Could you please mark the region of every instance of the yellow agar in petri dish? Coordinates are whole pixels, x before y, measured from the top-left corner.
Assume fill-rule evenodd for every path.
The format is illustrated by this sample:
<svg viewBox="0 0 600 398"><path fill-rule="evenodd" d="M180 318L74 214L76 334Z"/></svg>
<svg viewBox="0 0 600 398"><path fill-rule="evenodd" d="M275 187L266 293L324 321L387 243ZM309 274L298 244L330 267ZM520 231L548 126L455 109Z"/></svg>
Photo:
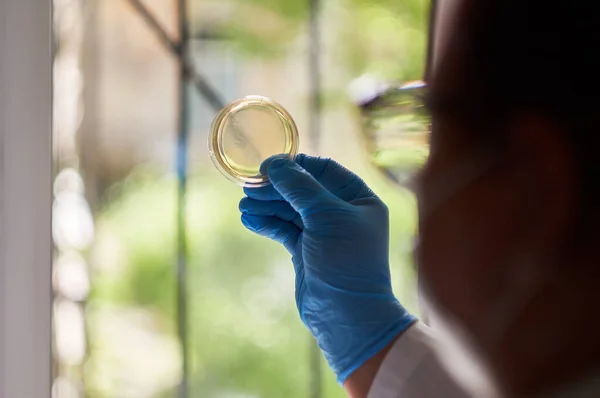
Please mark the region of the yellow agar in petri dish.
<svg viewBox="0 0 600 398"><path fill-rule="evenodd" d="M214 164L227 178L245 187L259 187L269 184L268 177L260 173L260 166L263 161L274 155L286 155L292 159L297 155L299 141L297 128L290 114L278 103L268 98L260 96L248 96L231 103L221 110L212 122L209 135L209 151Z"/></svg>

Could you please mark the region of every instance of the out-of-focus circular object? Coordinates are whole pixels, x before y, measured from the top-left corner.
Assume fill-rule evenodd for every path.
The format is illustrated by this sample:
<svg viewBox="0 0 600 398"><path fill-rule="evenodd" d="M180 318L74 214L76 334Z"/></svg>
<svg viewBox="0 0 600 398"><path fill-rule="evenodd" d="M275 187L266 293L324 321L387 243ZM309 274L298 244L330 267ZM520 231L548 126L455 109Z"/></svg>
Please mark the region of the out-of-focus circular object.
<svg viewBox="0 0 600 398"><path fill-rule="evenodd" d="M278 103L268 98L260 96L248 96L231 103L221 110L212 122L209 137L209 151L214 164L227 178L245 187L259 187L269 184L268 177L260 172L260 166L263 161L275 155L285 155L293 159L298 153L299 138L297 128L291 115Z"/></svg>
<svg viewBox="0 0 600 398"><path fill-rule="evenodd" d="M360 110L362 122L362 133L366 150L372 163L388 178L397 184L405 188L412 189L414 177L424 164L429 154L429 145L431 126L431 120L424 103L427 91L427 85L421 81L415 81L396 86L376 84L364 78L357 81L352 88L355 100Z"/></svg>

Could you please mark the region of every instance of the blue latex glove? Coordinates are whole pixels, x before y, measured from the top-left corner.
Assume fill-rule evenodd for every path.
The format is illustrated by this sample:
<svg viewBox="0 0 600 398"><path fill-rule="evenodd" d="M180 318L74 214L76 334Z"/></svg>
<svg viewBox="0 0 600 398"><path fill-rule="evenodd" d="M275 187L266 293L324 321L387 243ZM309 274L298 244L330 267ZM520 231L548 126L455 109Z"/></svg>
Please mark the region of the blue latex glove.
<svg viewBox="0 0 600 398"><path fill-rule="evenodd" d="M300 154L294 161L278 158L265 165L272 185L260 188L245 188L246 197L240 203L243 224L252 231L282 243L292 255L296 278L296 300L301 319L314 336L326 359L341 383L367 360L380 351L416 320L399 303L392 292L388 258L389 221L387 207L360 178L331 159L316 158Z"/></svg>

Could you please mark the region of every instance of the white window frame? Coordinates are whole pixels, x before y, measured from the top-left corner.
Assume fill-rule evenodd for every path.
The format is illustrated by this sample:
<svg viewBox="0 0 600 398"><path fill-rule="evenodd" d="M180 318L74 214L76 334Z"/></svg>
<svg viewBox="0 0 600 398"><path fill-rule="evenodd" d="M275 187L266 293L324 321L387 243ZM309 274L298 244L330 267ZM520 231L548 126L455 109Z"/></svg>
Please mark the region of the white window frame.
<svg viewBox="0 0 600 398"><path fill-rule="evenodd" d="M52 300L51 277L52 252L51 231L52 181L51 117L52 73L51 0L0 0L0 397L21 398L51 397L51 310Z"/></svg>

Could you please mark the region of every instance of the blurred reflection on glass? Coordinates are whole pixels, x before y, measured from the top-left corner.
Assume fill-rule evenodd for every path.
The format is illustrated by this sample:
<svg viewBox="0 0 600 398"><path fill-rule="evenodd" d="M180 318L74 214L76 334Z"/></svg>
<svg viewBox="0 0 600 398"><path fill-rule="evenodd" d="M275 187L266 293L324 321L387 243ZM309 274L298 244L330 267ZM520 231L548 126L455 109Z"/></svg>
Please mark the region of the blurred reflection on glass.
<svg viewBox="0 0 600 398"><path fill-rule="evenodd" d="M56 246L62 250L70 249L83 250L89 248L93 241L94 237L94 222L90 208L84 195L84 184L82 178L76 170L68 168L63 170L57 175L54 185L53 223L52 227L53 231L53 238Z"/></svg>
<svg viewBox="0 0 600 398"><path fill-rule="evenodd" d="M59 377L54 380L52 387L52 398L79 398L82 396L79 391L82 389L82 385L76 385L71 379L64 377Z"/></svg>
<svg viewBox="0 0 600 398"><path fill-rule="evenodd" d="M56 299L54 305L54 310L53 314L55 335L56 353L62 363L73 366L80 365L84 360L86 353L86 347L84 317L83 309L78 304L66 299Z"/></svg>
<svg viewBox="0 0 600 398"><path fill-rule="evenodd" d="M89 274L86 260L82 255L75 251L66 251L58 254L53 267L53 282L55 291L71 301L77 302L81 302L85 300L89 294L90 286Z"/></svg>
<svg viewBox="0 0 600 398"><path fill-rule="evenodd" d="M393 87L380 83L368 77L362 77L351 84L351 91L355 100L360 108L362 121L362 133L365 140L365 146L371 162L389 178L401 186L409 188L413 176L423 165L429 153L429 138L431 123L423 102L427 86L422 81L416 81Z"/></svg>

